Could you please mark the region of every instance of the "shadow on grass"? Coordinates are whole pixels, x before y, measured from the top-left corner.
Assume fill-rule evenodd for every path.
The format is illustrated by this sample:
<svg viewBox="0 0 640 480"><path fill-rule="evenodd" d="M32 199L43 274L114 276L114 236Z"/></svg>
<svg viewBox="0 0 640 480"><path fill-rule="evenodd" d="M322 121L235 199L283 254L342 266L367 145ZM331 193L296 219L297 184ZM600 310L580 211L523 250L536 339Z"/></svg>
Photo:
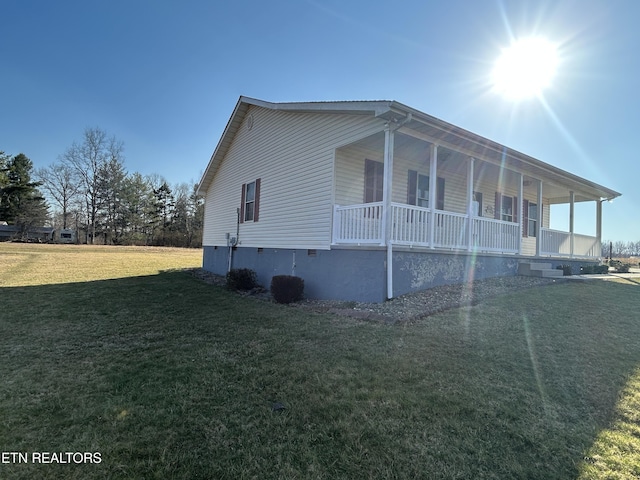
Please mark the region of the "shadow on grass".
<svg viewBox="0 0 640 480"><path fill-rule="evenodd" d="M627 392L640 363L639 289L632 286L602 282L556 285L492 299L478 306L445 312L412 325L391 326L310 313L241 296L204 283L183 272L165 272L159 275L82 283L0 289L0 373L4 381L0 399L0 452L100 452L101 464L14 463L0 464L1 478L529 478L577 478L594 455L592 445L619 420L621 392Z"/></svg>
<svg viewBox="0 0 640 480"><path fill-rule="evenodd" d="M627 282L631 284L640 285L640 277L626 277L621 275L611 274L609 274L619 279L618 281L621 283Z"/></svg>

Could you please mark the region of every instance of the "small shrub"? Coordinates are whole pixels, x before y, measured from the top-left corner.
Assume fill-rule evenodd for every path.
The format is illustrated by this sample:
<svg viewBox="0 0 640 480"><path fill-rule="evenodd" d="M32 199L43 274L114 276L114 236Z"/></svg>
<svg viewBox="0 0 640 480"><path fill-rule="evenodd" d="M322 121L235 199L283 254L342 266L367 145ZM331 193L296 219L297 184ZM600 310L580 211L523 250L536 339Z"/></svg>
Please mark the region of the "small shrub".
<svg viewBox="0 0 640 480"><path fill-rule="evenodd" d="M272 296L276 302L286 304L302 300L304 288L304 281L301 277L286 275L277 275L272 277L270 289Z"/></svg>
<svg viewBox="0 0 640 480"><path fill-rule="evenodd" d="M616 267L616 272L619 273L629 273L630 265L631 264L621 264Z"/></svg>
<svg viewBox="0 0 640 480"><path fill-rule="evenodd" d="M255 271L247 268L241 268L239 269L231 269L226 276L226 284L228 289L235 290L240 290L244 291L251 290L257 287L257 276Z"/></svg>
<svg viewBox="0 0 640 480"><path fill-rule="evenodd" d="M571 276L572 274L572 269L571 265L565 265L567 264L563 265L559 265L555 268L563 271L563 275L566 276Z"/></svg>
<svg viewBox="0 0 640 480"><path fill-rule="evenodd" d="M589 265L585 266L581 266L581 273L584 274L607 274L609 269L608 265Z"/></svg>

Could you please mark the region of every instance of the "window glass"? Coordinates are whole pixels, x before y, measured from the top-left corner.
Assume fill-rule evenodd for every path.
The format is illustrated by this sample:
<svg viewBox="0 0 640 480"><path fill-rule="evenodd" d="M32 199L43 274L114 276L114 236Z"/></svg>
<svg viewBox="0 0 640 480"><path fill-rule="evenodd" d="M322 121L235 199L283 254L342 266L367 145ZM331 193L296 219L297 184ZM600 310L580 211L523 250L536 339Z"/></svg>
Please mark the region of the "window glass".
<svg viewBox="0 0 640 480"><path fill-rule="evenodd" d="M501 205L501 220L506 221L513 222L513 197L505 196L503 194Z"/></svg>
<svg viewBox="0 0 640 480"><path fill-rule="evenodd" d="M429 195L429 177L418 173L417 190L417 205L421 207L428 207Z"/></svg>
<svg viewBox="0 0 640 480"><path fill-rule="evenodd" d="M528 236L535 237L537 236L537 225L538 209L537 204L533 203L529 203L528 220Z"/></svg>
<svg viewBox="0 0 640 480"><path fill-rule="evenodd" d="M246 184L245 199L245 205L244 212L245 210L244 221L253 221L254 217L255 195L256 185L255 181L250 183Z"/></svg>
<svg viewBox="0 0 640 480"><path fill-rule="evenodd" d="M247 184L246 189L246 202L253 202L255 199L255 182L252 182Z"/></svg>
<svg viewBox="0 0 640 480"><path fill-rule="evenodd" d="M366 159L365 162L365 203L376 202L382 201L383 195L384 166L383 163Z"/></svg>

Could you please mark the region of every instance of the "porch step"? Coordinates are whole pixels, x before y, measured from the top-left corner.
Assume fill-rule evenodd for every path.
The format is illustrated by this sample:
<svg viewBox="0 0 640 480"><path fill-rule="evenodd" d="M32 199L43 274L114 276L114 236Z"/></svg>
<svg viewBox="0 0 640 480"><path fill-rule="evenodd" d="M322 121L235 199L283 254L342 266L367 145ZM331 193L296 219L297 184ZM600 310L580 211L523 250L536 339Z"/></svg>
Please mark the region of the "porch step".
<svg viewBox="0 0 640 480"><path fill-rule="evenodd" d="M525 262L521 262L518 266L518 275L549 278L556 277L563 277L563 271L561 270L552 268L551 263L543 263Z"/></svg>

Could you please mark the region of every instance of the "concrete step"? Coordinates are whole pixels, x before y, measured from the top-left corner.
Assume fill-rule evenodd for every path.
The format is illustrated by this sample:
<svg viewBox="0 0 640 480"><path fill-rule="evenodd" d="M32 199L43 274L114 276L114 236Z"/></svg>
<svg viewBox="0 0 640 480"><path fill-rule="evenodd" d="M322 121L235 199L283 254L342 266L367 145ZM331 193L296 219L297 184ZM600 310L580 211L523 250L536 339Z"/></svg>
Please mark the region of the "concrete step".
<svg viewBox="0 0 640 480"><path fill-rule="evenodd" d="M555 269L550 269L548 270L533 270L528 273L524 274L525 273L519 273L519 275L527 276L536 277L550 278L563 277L563 271Z"/></svg>
<svg viewBox="0 0 640 480"><path fill-rule="evenodd" d="M551 263L535 262L520 262L518 266L518 273L521 275L529 275L531 272L547 270L553 269Z"/></svg>
<svg viewBox="0 0 640 480"><path fill-rule="evenodd" d="M518 266L518 275L548 278L563 277L563 271L558 269L552 268L552 265L549 263L535 262L521 262Z"/></svg>

